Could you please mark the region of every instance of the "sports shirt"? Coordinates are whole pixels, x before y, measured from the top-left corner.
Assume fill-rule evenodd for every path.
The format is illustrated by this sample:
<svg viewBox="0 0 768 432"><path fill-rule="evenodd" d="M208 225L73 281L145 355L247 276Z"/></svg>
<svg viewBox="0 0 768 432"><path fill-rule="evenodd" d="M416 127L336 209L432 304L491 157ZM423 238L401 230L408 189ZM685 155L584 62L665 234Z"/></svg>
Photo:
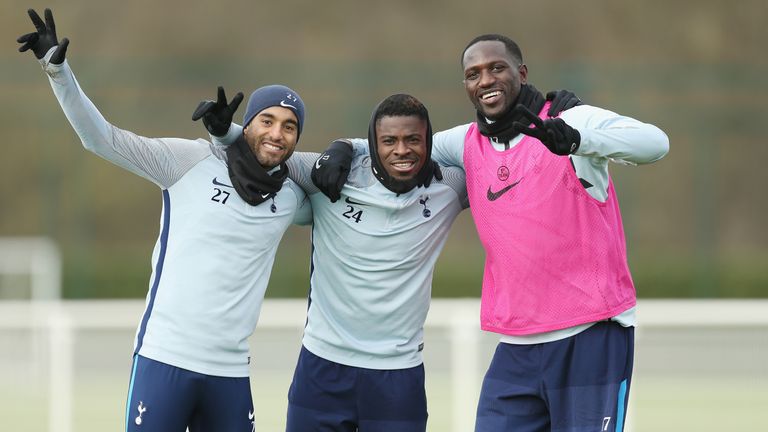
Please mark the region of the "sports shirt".
<svg viewBox="0 0 768 432"><path fill-rule="evenodd" d="M296 154L289 161L290 175L308 194L312 203L314 222L312 233L312 263L308 315L303 341L304 346L315 355L340 364L371 369L404 369L422 364L423 328L429 307L434 266L445 243L452 223L467 203L464 172L457 168L443 168L443 181L434 180L428 188L420 187L399 195L385 188L373 175L369 156L363 155L353 158L350 175L338 201L333 203L312 184L309 175L319 154Z"/></svg>
<svg viewBox="0 0 768 432"><path fill-rule="evenodd" d="M311 218L311 209L305 194L293 181L287 180L275 197L256 206L250 206L235 192L228 175L225 152L206 141L175 138L146 138L109 124L82 91L66 61L59 65L49 64L53 49L41 61L55 94L67 117L86 149L158 185L162 190L162 209L159 234L152 256L152 272L144 310L136 333L135 353L174 366L204 374L229 377L248 377L250 356L247 340L256 325L279 241L291 222L308 223Z"/></svg>
<svg viewBox="0 0 768 432"><path fill-rule="evenodd" d="M662 158L668 151L668 138L660 129L655 126L593 106L581 105L560 113L560 117L569 125L578 130L581 136L581 142L577 151L570 158L576 173L588 193L598 201L604 202L607 197L609 178L608 166L610 162L628 165L648 164ZM464 140L471 123L436 133L433 138L433 158L443 165L464 167ZM594 323L589 323L559 330L522 336L502 336L502 342L521 344L543 343L566 338L584 330ZM613 318L624 326L635 326L635 306ZM520 134L507 144L488 141L496 150L503 151L516 145L526 136ZM473 207L483 205L483 202L472 202Z"/></svg>

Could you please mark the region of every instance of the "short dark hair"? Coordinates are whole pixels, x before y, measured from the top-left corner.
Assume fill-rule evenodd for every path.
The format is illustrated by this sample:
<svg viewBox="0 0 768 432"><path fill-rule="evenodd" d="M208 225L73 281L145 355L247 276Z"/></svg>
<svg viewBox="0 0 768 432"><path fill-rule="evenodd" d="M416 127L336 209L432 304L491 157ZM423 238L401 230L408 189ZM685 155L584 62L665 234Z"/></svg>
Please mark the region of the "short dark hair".
<svg viewBox="0 0 768 432"><path fill-rule="evenodd" d="M393 116L415 116L429 124L429 116L426 108L416 97L406 94L394 94L384 99L377 107L373 123L377 123L382 117Z"/></svg>
<svg viewBox="0 0 768 432"><path fill-rule="evenodd" d="M466 46L462 52L460 60L462 67L465 66L463 62L465 53L470 47L479 42L486 41L497 41L502 42L505 46L507 51L512 57L520 62L520 64L523 64L523 56L518 44L511 39L503 35L497 34L483 34L472 39Z"/></svg>

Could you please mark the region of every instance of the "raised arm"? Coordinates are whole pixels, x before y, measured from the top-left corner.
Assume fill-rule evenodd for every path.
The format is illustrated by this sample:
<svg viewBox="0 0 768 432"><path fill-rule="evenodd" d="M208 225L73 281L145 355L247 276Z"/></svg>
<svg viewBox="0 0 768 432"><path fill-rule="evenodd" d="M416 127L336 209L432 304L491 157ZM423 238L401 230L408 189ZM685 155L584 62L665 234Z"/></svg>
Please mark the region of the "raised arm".
<svg viewBox="0 0 768 432"><path fill-rule="evenodd" d="M36 33L31 33L21 36L17 41L24 44L18 49L22 52L32 50L48 76L54 92L67 118L86 149L164 188L169 187L198 162L210 154L210 150L205 142L173 138L146 138L118 128L109 123L86 96L80 87L65 58L69 41L64 38L60 44L57 39L53 17L49 8L45 12L45 22L43 22L35 11L30 9L28 13L36 29Z"/></svg>
<svg viewBox="0 0 768 432"><path fill-rule="evenodd" d="M652 163L664 157L669 152L669 138L661 129L654 125L642 122L633 118L620 115L608 110L587 106L574 108L561 114L566 123L583 124L579 129L581 137L581 143L575 154L581 156L603 158L623 164L636 165Z"/></svg>
<svg viewBox="0 0 768 432"><path fill-rule="evenodd" d="M514 123L515 130L538 139L552 152L559 155L571 155L593 158L600 158L630 165L646 164L660 160L669 150L669 138L656 126L603 109L586 105L581 105L562 113L561 117L543 120L523 107L517 107L522 111L533 126L529 127L520 123Z"/></svg>

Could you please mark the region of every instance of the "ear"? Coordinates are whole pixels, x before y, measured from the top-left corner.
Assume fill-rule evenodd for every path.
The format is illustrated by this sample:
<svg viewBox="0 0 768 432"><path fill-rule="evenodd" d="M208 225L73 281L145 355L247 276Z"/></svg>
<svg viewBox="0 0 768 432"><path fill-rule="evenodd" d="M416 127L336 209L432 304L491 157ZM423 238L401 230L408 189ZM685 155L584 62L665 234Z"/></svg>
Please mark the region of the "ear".
<svg viewBox="0 0 768 432"><path fill-rule="evenodd" d="M518 69L519 75L520 73L520 78L521 84L527 84L527 77L528 71L527 66L526 64L522 64Z"/></svg>

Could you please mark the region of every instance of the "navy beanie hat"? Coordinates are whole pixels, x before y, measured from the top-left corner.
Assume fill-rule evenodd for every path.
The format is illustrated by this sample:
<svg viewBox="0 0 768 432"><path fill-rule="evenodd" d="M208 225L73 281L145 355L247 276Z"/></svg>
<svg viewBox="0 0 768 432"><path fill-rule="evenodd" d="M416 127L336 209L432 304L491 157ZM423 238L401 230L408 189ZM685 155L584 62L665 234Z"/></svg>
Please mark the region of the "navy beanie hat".
<svg viewBox="0 0 768 432"><path fill-rule="evenodd" d="M244 129L258 113L267 108L274 106L278 106L290 109L295 115L298 121L298 136L300 136L304 121L304 114L305 110L303 101L295 91L283 85L269 85L257 89L250 95L243 120Z"/></svg>

